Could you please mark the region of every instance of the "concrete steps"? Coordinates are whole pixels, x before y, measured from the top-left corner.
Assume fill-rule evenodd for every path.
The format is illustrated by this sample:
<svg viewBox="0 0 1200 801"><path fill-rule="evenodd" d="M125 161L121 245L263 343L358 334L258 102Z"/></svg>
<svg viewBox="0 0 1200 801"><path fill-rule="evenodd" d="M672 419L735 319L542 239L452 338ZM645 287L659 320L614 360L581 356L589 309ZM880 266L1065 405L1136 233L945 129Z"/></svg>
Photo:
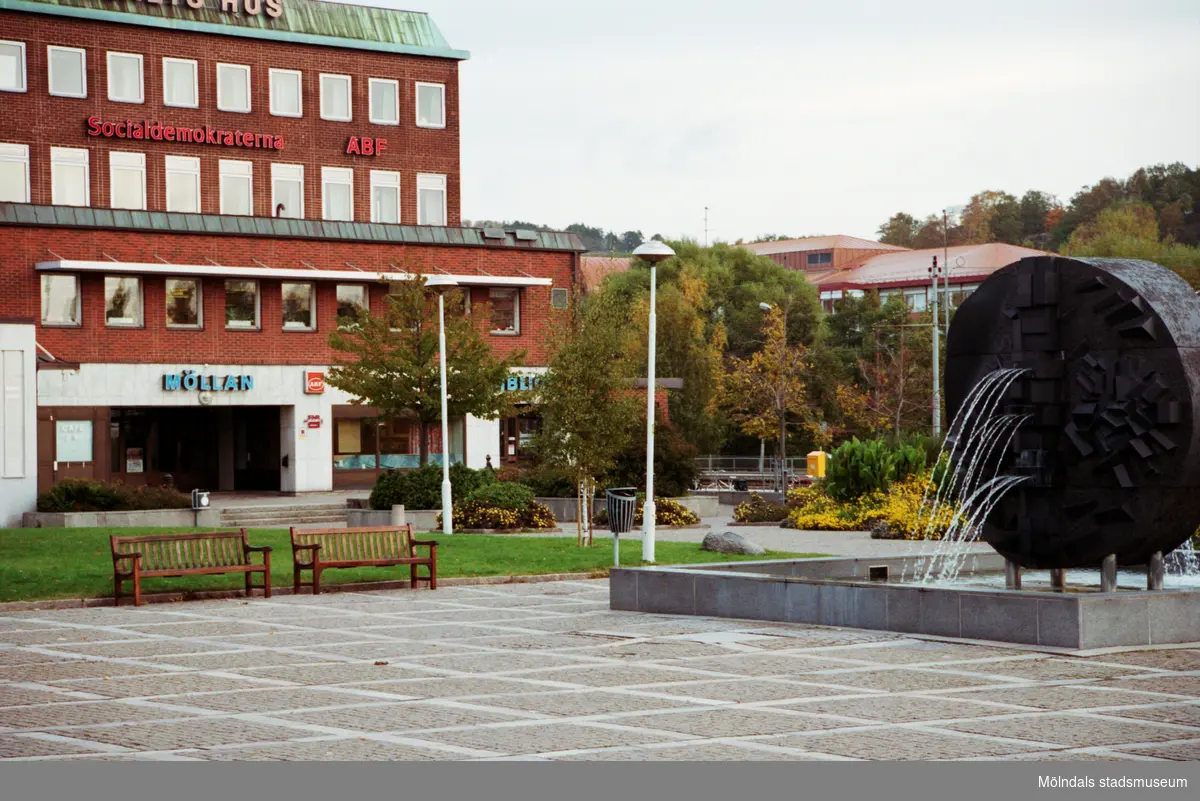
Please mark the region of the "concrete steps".
<svg viewBox="0 0 1200 801"><path fill-rule="evenodd" d="M221 526L240 528L273 528L297 525L345 525L347 521L347 508L344 504L273 505L224 507L220 512Z"/></svg>

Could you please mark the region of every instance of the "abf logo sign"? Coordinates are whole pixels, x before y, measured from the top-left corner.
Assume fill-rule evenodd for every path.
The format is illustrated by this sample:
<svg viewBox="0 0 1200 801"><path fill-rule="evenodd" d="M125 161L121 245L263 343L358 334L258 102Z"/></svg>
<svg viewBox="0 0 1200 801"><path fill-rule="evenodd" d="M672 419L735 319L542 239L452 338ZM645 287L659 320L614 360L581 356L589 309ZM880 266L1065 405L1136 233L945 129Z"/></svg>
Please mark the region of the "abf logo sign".
<svg viewBox="0 0 1200 801"><path fill-rule="evenodd" d="M318 371L305 371L305 394L323 394L325 390L325 373Z"/></svg>

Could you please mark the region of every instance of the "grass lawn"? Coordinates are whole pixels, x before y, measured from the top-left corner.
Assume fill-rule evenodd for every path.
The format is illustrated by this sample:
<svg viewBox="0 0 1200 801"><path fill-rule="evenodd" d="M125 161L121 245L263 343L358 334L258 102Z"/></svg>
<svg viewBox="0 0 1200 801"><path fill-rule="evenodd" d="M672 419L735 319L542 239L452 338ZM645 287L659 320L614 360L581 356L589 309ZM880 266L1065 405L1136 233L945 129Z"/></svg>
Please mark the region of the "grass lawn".
<svg viewBox="0 0 1200 801"><path fill-rule="evenodd" d="M0 529L0 601L112 596L113 591L110 534L132 535L192 530L188 529L90 528L45 528L37 529ZM574 537L527 537L512 535L477 535L457 534L450 537L417 534L418 538L438 539L438 578L469 576L517 575L587 572L605 576L612 563L612 546L608 540L598 541L592 548L577 548ZM699 544L658 540L656 550L660 565L814 556L822 555L770 552L764 557L733 556L702 551ZM286 529L250 529L250 544L272 546L272 586L291 587L293 570L289 534ZM224 589L244 587L242 574L143 580L143 592ZM386 568L335 569L322 574L322 584L408 578L408 566ZM621 564L628 567L642 564L640 540L621 541ZM132 592L132 584L127 582L125 592Z"/></svg>

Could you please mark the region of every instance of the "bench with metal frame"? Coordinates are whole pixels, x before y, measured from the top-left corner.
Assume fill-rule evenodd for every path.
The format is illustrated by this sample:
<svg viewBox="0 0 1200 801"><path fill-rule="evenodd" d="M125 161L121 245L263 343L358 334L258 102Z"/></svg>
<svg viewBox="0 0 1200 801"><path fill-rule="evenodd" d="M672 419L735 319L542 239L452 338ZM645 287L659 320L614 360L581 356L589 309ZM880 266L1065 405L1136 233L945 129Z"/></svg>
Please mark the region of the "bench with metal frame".
<svg viewBox="0 0 1200 801"><path fill-rule="evenodd" d="M244 573L246 594L250 595L252 589L263 589L265 598L271 598L270 562L271 546L250 546L245 529L232 531L122 537L113 535L110 539L114 569L114 602L118 606L124 594L123 586L126 581L132 581L135 606L141 606L141 579L154 577L175 578L184 576L235 573ZM262 584L253 585L251 579L253 573L262 573ZM252 553L262 553L262 564L251 563Z"/></svg>
<svg viewBox="0 0 1200 801"><path fill-rule="evenodd" d="M312 571L311 588L314 595L319 594L321 573L328 568L346 568L370 566L397 566L408 565L410 569L410 586L416 589L422 581L427 583L430 589L437 589L436 564L436 541L414 540L412 536L412 525L402 526L313 529L291 528L294 569L293 586L296 593L300 593L302 571ZM428 556L418 556L416 551L417 546L428 548ZM419 576L418 567L424 565L427 569L427 576Z"/></svg>

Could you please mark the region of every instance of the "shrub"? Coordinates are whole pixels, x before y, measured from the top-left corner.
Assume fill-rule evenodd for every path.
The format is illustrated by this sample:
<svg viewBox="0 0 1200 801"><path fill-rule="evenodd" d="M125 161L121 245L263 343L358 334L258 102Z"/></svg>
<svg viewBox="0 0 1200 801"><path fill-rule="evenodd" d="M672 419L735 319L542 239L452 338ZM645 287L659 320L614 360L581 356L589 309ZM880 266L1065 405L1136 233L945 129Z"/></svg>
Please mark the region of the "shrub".
<svg viewBox="0 0 1200 801"><path fill-rule="evenodd" d="M821 485L789 491L789 527L811 530L870 530L874 538L936 539L941 537L954 522L958 514L957 505L943 502L934 516L932 505L935 490L926 491L932 476L927 472L891 484L886 492L874 492L841 503L829 495Z"/></svg>
<svg viewBox="0 0 1200 801"><path fill-rule="evenodd" d="M455 527L459 529L496 529L503 530L526 529L544 529L557 527L557 522L547 506L531 501L522 511L490 505L476 500L467 500L456 504L453 510ZM439 513L437 524L441 525L442 517Z"/></svg>
<svg viewBox="0 0 1200 801"><path fill-rule="evenodd" d="M891 481L902 481L912 476L919 475L924 472L926 465L926 452L924 448L913 444L902 444L893 451L893 471L891 477Z"/></svg>
<svg viewBox="0 0 1200 801"><path fill-rule="evenodd" d="M171 487L151 487L129 488L119 483L108 483L79 479L65 479L38 496L37 507L39 512L129 511L180 508L191 508L190 497Z"/></svg>
<svg viewBox="0 0 1200 801"><path fill-rule="evenodd" d="M671 526L694 525L699 523L699 519L695 514L678 502L667 498L657 498L656 503L656 526ZM639 494L633 522L635 528L644 524L644 495ZM607 509L603 509L593 517L593 526L605 527L608 525Z"/></svg>
<svg viewBox="0 0 1200 801"><path fill-rule="evenodd" d="M557 498L572 498L577 496L577 488L571 480L561 473L543 468L537 468L521 476L520 482L530 488L536 497Z"/></svg>
<svg viewBox="0 0 1200 801"><path fill-rule="evenodd" d="M696 461L698 450L691 444L667 421L656 423L654 471L656 496L681 496L686 494L694 487L698 472ZM644 491L646 475L646 445L644 437L639 436L617 457L616 464L608 477L605 485L611 487L636 487ZM639 431L645 431L645 420L643 415Z"/></svg>
<svg viewBox="0 0 1200 801"><path fill-rule="evenodd" d="M767 522L780 522L788 518L788 506L781 504L775 504L767 501L757 494L752 494L749 500L740 504L735 508L733 516L735 521L744 523Z"/></svg>
<svg viewBox="0 0 1200 801"><path fill-rule="evenodd" d="M440 465L428 464L422 467L406 471L396 471L383 474L378 478L369 499L371 509L390 509L392 505L401 504L408 509L435 509L441 506L442 469ZM474 470L456 462L450 468L453 502L464 499L481 487L496 482L495 474L486 469Z"/></svg>
<svg viewBox="0 0 1200 801"><path fill-rule="evenodd" d="M502 508L520 512L528 508L534 501L534 495L533 490L523 484L512 482L502 482L481 486L470 494L467 499L487 506Z"/></svg>
<svg viewBox="0 0 1200 801"><path fill-rule="evenodd" d="M871 493L885 491L890 483L895 467L895 455L882 440L863 442L855 438L842 444L833 452L828 469L826 491L829 496L838 501L847 502Z"/></svg>

